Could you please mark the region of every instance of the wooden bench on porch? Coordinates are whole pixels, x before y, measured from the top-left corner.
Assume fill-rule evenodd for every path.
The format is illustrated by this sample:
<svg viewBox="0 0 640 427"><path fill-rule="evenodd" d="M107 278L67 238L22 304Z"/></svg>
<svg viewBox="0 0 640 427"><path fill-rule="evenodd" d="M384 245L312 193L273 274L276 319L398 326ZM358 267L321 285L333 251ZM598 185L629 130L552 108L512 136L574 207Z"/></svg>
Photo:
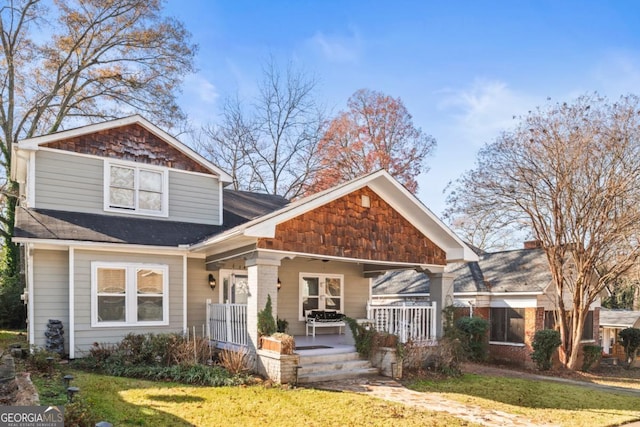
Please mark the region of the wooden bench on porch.
<svg viewBox="0 0 640 427"><path fill-rule="evenodd" d="M339 334L342 334L342 328L346 327L346 323L344 321L344 314L335 311L313 310L307 311L306 322L306 336L309 336L309 331L311 328L312 336L315 337L316 328L329 327L337 327L339 331Z"/></svg>

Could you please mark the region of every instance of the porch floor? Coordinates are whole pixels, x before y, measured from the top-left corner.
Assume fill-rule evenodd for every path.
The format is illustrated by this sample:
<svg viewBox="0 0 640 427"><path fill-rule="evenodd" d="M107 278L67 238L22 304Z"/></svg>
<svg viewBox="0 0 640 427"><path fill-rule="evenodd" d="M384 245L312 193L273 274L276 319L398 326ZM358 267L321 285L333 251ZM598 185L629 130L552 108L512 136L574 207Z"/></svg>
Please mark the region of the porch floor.
<svg viewBox="0 0 640 427"><path fill-rule="evenodd" d="M310 356L334 354L355 352L355 345L352 334L348 330L346 334L316 334L316 336L294 336L296 348L295 352L301 356Z"/></svg>

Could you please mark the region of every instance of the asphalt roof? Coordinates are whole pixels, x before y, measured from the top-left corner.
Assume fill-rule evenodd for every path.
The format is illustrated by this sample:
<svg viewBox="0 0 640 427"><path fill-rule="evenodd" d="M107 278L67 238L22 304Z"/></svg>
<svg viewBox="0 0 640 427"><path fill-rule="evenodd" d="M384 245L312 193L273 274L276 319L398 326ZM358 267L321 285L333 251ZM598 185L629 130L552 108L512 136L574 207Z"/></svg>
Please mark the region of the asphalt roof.
<svg viewBox="0 0 640 427"><path fill-rule="evenodd" d="M546 257L542 249L522 249L490 253L480 253L478 262L458 263L447 266L447 272L454 275L454 292L543 292L551 281L551 276L548 266ZM376 278L373 283L373 293L377 295L387 294L416 293L429 293L429 287L430 283L427 274L411 270L400 270L388 272Z"/></svg>
<svg viewBox="0 0 640 427"><path fill-rule="evenodd" d="M279 209L286 205L289 201L279 196L230 190L223 190L224 204L223 216L224 224L220 226L213 225L111 215L40 209L17 208L14 232L14 237L23 238L84 241L162 246L174 246L196 243L214 235L225 231L257 217Z"/></svg>
<svg viewBox="0 0 640 427"><path fill-rule="evenodd" d="M640 325L640 311L622 310L618 310L601 308L600 313L600 326L612 326L633 327L637 327L636 324Z"/></svg>

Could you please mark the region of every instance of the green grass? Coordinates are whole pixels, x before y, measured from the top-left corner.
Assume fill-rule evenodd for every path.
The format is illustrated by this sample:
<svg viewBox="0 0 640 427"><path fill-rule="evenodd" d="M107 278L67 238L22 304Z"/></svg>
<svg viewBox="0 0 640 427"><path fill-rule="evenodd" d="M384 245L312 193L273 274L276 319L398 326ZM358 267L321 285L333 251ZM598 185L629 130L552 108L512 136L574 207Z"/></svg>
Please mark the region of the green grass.
<svg viewBox="0 0 640 427"><path fill-rule="evenodd" d="M26 335L26 331L1 330L0 331L0 350L8 350L11 344L18 343L22 343L20 344L26 345L27 340Z"/></svg>
<svg viewBox="0 0 640 427"><path fill-rule="evenodd" d="M172 383L162 383L92 374L74 370L74 385L80 387L82 398L99 418L120 426L156 426L160 425L183 426L191 425L206 426L318 426L334 425L345 426L384 426L400 424L404 426L468 426L472 424L444 414L417 410L406 406L352 393L344 393L306 389L288 389L277 387L251 386L243 387L210 387L188 386Z"/></svg>
<svg viewBox="0 0 640 427"><path fill-rule="evenodd" d="M426 380L415 380L406 385L416 391L441 393L443 397L464 403L520 415L537 423L549 423L567 426L607 426L640 419L640 401L638 397L599 391L584 387L548 382L503 377L483 376L472 374L466 374L461 377L452 379L432 381Z"/></svg>

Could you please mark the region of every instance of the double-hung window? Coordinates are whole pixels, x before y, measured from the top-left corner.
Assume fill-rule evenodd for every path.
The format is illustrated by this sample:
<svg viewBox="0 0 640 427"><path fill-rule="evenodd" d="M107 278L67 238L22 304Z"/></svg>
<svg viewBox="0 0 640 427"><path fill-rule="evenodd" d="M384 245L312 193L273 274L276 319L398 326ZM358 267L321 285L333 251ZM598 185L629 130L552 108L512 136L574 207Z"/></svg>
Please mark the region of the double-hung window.
<svg viewBox="0 0 640 427"><path fill-rule="evenodd" d="M168 183L166 170L158 168L137 166L105 162L105 211L124 211L149 215L167 216L167 189Z"/></svg>
<svg viewBox="0 0 640 427"><path fill-rule="evenodd" d="M515 343L519 344L524 343L524 332L525 308L514 308L508 307L506 308L491 308L490 315L490 341L498 342Z"/></svg>
<svg viewBox="0 0 640 427"><path fill-rule="evenodd" d="M167 265L131 264L124 264L93 262L92 267L92 326L154 325L168 325L168 269Z"/></svg>

